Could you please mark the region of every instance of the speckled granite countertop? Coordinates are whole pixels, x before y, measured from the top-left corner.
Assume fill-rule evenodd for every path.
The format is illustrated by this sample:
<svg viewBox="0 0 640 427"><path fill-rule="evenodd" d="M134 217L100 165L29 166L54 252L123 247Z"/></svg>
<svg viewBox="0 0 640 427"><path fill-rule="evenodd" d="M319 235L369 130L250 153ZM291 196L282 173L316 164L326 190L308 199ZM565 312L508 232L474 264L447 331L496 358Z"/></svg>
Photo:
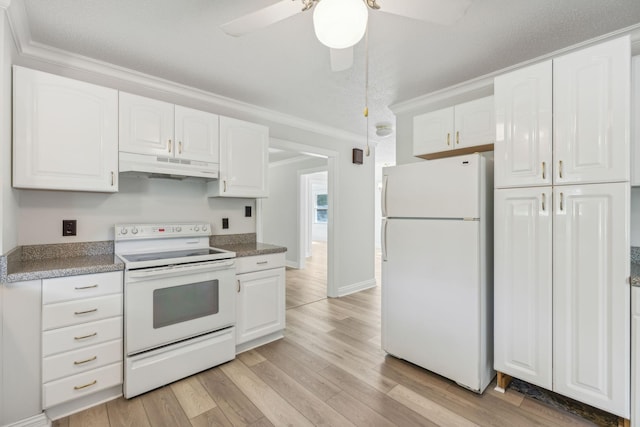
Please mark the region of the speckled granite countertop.
<svg viewBox="0 0 640 427"><path fill-rule="evenodd" d="M58 277L105 272L123 270L125 265L115 257L113 251L113 240L103 242L91 242L22 246L16 248L0 258L0 282L7 283Z"/></svg>
<svg viewBox="0 0 640 427"><path fill-rule="evenodd" d="M631 247L630 256L631 260L630 269L630 280L632 286L640 287L640 247Z"/></svg>
<svg viewBox="0 0 640 427"><path fill-rule="evenodd" d="M211 246L235 252L237 257L241 257L261 255L286 252L288 248L284 247L265 243L256 242L256 233L248 233L244 234L210 236L210 242Z"/></svg>

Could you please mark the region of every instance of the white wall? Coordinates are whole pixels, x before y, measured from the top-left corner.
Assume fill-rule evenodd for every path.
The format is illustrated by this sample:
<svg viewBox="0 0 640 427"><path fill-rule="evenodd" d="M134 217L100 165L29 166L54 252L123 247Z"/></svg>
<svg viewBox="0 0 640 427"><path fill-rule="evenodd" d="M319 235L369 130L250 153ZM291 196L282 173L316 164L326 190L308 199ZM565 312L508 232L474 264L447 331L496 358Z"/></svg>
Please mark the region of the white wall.
<svg viewBox="0 0 640 427"><path fill-rule="evenodd" d="M17 192L11 188L11 162L12 156L11 146L12 136L11 132L12 120L12 79L11 66L16 55L16 50L4 10L0 8L0 32L2 52L0 59L0 218L2 222L0 241L0 254L4 253L16 246L18 239L18 233L16 225L17 211Z"/></svg>
<svg viewBox="0 0 640 427"><path fill-rule="evenodd" d="M630 242L631 246L640 247L640 187L631 187L631 203L630 226Z"/></svg>
<svg viewBox="0 0 640 427"><path fill-rule="evenodd" d="M114 194L52 191L20 190L18 228L20 245L109 240L113 240L113 225L117 223L203 221L211 223L213 227L213 234L231 234L255 232L255 214L249 218L244 218L244 206L250 206L255 213L255 199L206 198L206 186L204 182L128 177L120 175L119 192ZM77 219L77 237L62 237L62 219ZM222 217L229 218L229 229L222 230Z"/></svg>
<svg viewBox="0 0 640 427"><path fill-rule="evenodd" d="M268 175L270 190L269 197L262 200L262 217L263 241L287 247L286 259L289 266L297 267L300 240L299 233L298 209L299 193L298 170L310 169L327 166L327 158L311 158L304 161L293 163L270 166Z"/></svg>

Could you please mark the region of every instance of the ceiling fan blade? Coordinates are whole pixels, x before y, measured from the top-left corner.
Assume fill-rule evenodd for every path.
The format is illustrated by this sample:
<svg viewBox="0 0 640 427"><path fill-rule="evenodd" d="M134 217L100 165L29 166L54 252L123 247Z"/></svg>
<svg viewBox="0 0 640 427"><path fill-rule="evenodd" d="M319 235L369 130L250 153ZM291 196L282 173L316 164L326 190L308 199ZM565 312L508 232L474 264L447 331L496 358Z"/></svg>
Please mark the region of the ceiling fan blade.
<svg viewBox="0 0 640 427"><path fill-rule="evenodd" d="M353 59L354 51L353 46L343 49L330 49L330 55L331 67L332 71L341 71L346 70L352 67L353 63Z"/></svg>
<svg viewBox="0 0 640 427"><path fill-rule="evenodd" d="M379 10L385 12L418 20L443 25L452 25L462 18L471 4L473 0L377 0L380 6Z"/></svg>
<svg viewBox="0 0 640 427"><path fill-rule="evenodd" d="M290 17L302 11L302 3L290 0L282 0L277 3L238 18L225 24L220 27L226 34L233 36L240 36L261 29Z"/></svg>

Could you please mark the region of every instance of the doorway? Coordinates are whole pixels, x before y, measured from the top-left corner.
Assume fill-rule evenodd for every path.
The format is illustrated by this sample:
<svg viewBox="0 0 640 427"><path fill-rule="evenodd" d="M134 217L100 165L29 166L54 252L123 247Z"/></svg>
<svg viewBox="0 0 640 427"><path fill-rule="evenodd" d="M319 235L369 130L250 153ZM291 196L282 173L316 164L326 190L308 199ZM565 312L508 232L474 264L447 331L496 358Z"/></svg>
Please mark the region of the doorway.
<svg viewBox="0 0 640 427"><path fill-rule="evenodd" d="M286 141L271 139L269 177L270 196L257 203L258 222L257 227L258 240L287 247L287 309L337 295L333 278L334 267L333 230L334 167L336 163L337 153L321 148Z"/></svg>

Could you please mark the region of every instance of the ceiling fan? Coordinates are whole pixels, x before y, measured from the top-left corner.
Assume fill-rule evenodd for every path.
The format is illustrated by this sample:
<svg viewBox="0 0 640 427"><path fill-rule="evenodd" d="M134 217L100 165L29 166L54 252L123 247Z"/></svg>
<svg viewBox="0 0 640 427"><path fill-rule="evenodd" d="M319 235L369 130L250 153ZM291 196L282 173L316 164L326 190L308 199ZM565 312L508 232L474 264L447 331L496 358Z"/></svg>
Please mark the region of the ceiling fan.
<svg viewBox="0 0 640 427"><path fill-rule="evenodd" d="M465 13L473 0L280 0L279 2L241 17L222 25L220 29L232 36L240 36L264 28L297 14L313 9L314 30L319 41L330 48L331 67L334 72L351 68L353 61L353 46L361 40L366 30L369 10L388 13L438 25L454 25Z"/></svg>

